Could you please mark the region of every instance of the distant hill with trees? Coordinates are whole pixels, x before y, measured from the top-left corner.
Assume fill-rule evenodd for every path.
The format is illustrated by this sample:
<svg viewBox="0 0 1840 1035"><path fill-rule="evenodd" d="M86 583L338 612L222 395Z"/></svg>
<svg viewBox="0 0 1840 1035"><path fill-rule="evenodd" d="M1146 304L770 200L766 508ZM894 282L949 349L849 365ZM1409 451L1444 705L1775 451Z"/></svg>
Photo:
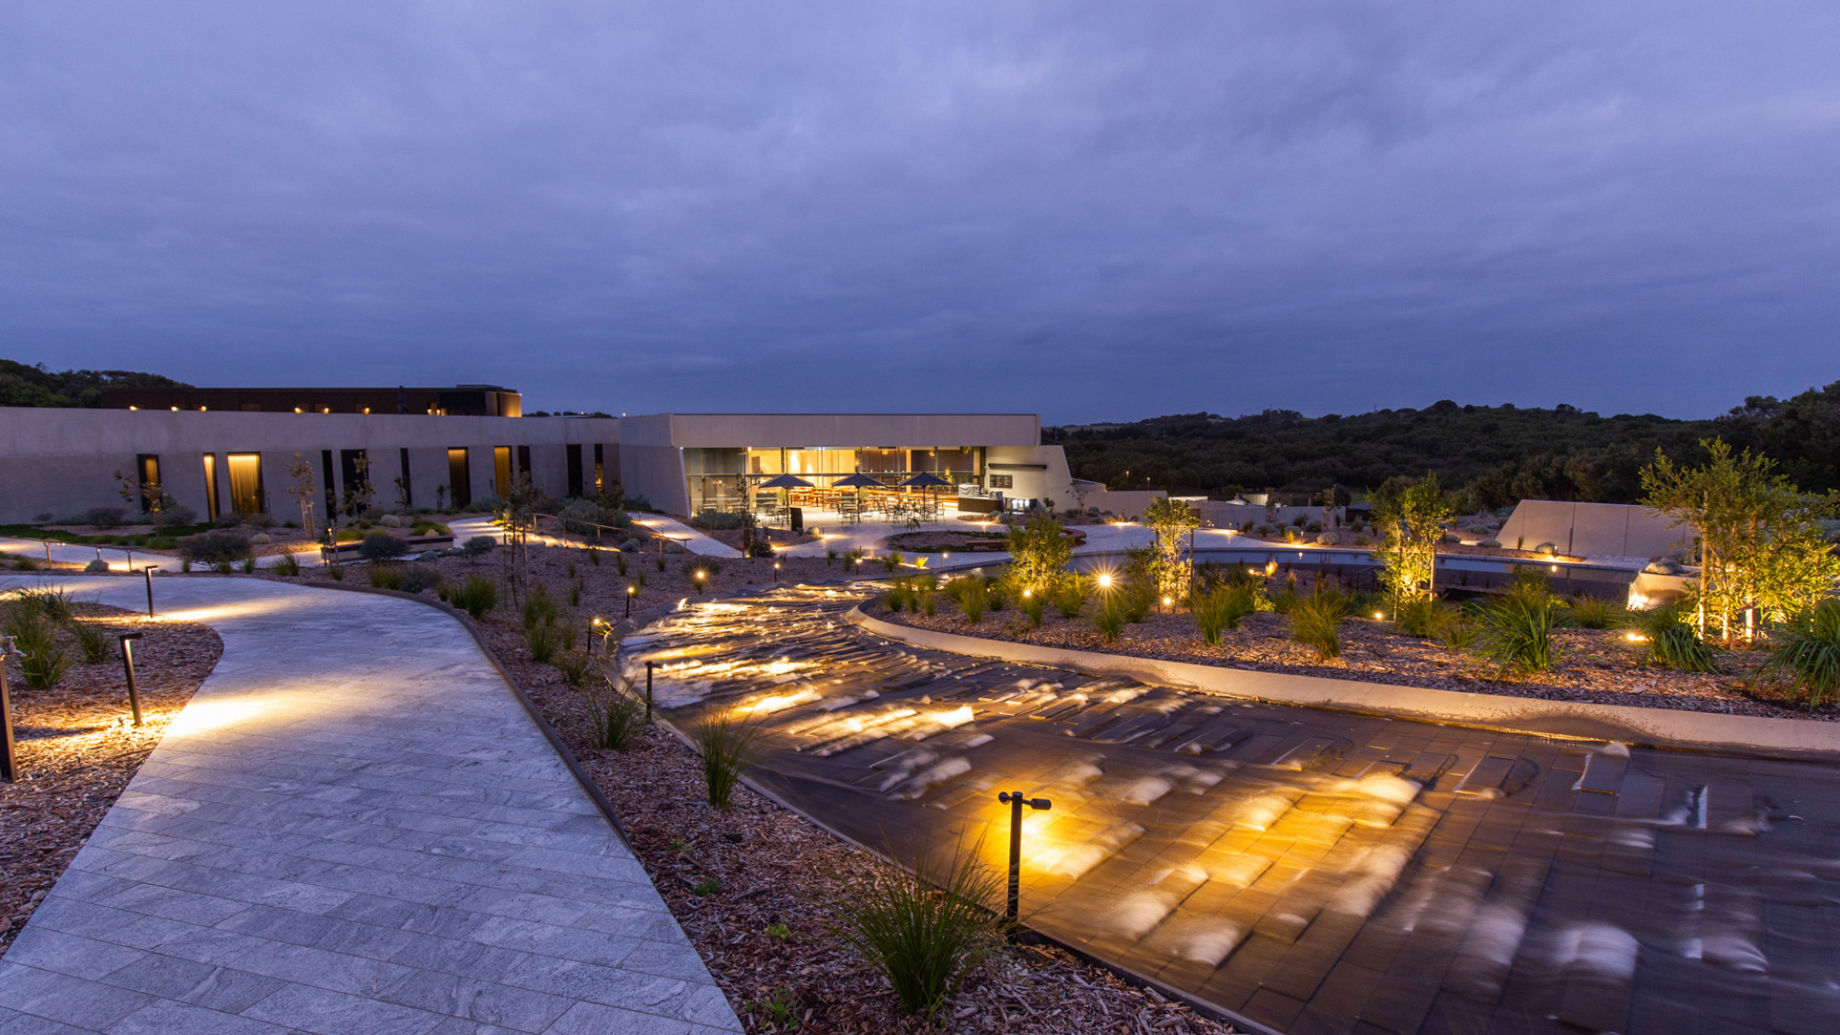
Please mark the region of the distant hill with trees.
<svg viewBox="0 0 1840 1035"><path fill-rule="evenodd" d="M29 365L0 358L0 406L17 407L76 407L99 408L104 391L114 387L192 387L181 382L159 375L135 371L107 370L81 370L49 371L43 364Z"/></svg>
<svg viewBox="0 0 1840 1035"><path fill-rule="evenodd" d="M1158 488L1224 497L1243 492L1319 493L1333 486L1356 492L1371 491L1393 478L1415 478L1432 471L1457 494L1458 507L1470 511L1508 506L1524 498L1634 503L1641 494L1638 474L1659 449L1680 463L1704 463L1700 439L1720 436L1735 447L1761 451L1778 462L1778 471L1809 492L1840 491L1840 381L1784 400L1756 395L1721 417L1699 420L1670 419L1650 414L1604 416L1563 404L1552 409L1463 405L1445 399L1424 409L1387 409L1362 414L1309 417L1284 409L1231 418L1208 413L1166 416L1129 423L1044 428L1044 441L1064 446L1073 475L1121 488Z"/></svg>

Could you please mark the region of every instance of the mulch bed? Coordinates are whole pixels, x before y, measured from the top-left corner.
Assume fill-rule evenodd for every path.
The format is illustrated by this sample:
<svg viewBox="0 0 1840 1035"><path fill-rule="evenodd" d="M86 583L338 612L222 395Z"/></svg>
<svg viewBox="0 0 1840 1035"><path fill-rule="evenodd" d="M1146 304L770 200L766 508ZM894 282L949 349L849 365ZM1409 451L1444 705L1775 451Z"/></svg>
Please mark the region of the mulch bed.
<svg viewBox="0 0 1840 1035"><path fill-rule="evenodd" d="M847 949L834 928L837 904L856 892L876 865L873 857L744 787L737 790L731 811L721 812L706 803L699 758L689 746L661 726L646 727L626 752L609 752L590 747L591 708L609 692L604 678L595 670L581 689L566 684L558 668L532 660L522 622L501 588L500 606L478 625L494 654L543 711L613 804L642 863L749 1030L871 1035L942 1030L971 1033L1162 1032L1219 1035L1232 1029L1053 947L999 945L934 1021L901 1017L895 997L883 979ZM668 555L661 573L654 554L626 555L629 576L619 577L613 553L604 551L598 566L577 548L531 547L531 576L564 602L579 585L580 602L566 610L578 624L597 613L619 621L627 582L647 576L638 607L648 611L697 594L687 568L708 565L683 554ZM771 560L722 560L708 583L710 592L772 582ZM815 558L783 558L782 581L838 578L843 564ZM501 574L502 559L495 554L473 561L453 557L431 563L449 578ZM310 567L287 581L322 582L325 570ZM366 570L352 566L345 577L363 582Z"/></svg>
<svg viewBox="0 0 1840 1035"><path fill-rule="evenodd" d="M893 612L879 602L868 606L878 617L917 628L1045 646L1238 668L1446 690L1590 703L1715 712L1739 715L1833 721L1840 718L1840 708L1813 709L1769 698L1773 691L1759 676L1768 652L1739 650L1720 654L1720 673L1688 673L1644 665L1641 648L1613 630L1562 629L1556 635L1558 660L1550 671L1522 676L1506 674L1478 655L1394 632L1390 624L1356 617L1341 624L1342 657L1324 661L1312 647L1290 641L1289 619L1264 611L1247 616L1238 629L1225 631L1219 647L1203 643L1189 614L1152 613L1141 623L1126 626L1117 642L1105 643L1089 619L1066 619L1048 609L1040 629L1031 629L1018 611L987 612L977 624L968 623L950 599L939 597L935 615Z"/></svg>
<svg viewBox="0 0 1840 1035"><path fill-rule="evenodd" d="M73 663L55 687L43 690L27 688L15 660L8 663L20 781L0 784L0 949L2 953L219 659L223 647L217 635L202 624L156 619L96 604L79 604L73 609L78 619L103 624L111 635L137 630L145 634L135 645L136 672L145 724L137 729L131 723L122 664L118 652L96 664L84 664L73 640L68 646Z"/></svg>

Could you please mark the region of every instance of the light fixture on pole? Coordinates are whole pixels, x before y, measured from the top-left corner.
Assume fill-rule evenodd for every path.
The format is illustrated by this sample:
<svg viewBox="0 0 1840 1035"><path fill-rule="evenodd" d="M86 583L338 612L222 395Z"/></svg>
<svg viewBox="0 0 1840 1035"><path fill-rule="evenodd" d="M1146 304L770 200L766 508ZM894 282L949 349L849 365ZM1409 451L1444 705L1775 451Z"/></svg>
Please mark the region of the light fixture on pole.
<svg viewBox="0 0 1840 1035"><path fill-rule="evenodd" d="M0 781L12 783L17 777L14 748L14 741L9 693L6 672L6 660L21 653L16 649L13 636L0 636Z"/></svg>
<svg viewBox="0 0 1840 1035"><path fill-rule="evenodd" d="M626 587L625 602L625 617L630 617L633 598L636 595L637 589L636 585L630 584Z"/></svg>
<svg viewBox="0 0 1840 1035"><path fill-rule="evenodd" d="M1026 798L1022 792L1000 792L998 796L999 803L1011 805L1011 821L1006 902L1006 919L1013 924L1019 918L1019 889L1022 822L1022 810L1025 805L1034 810L1049 810L1052 802L1046 798Z"/></svg>
<svg viewBox="0 0 1840 1035"><path fill-rule="evenodd" d="M134 725L139 728L143 723L142 713L133 659L133 642L143 637L141 632L131 632L117 635L123 660L129 698Z"/></svg>
<svg viewBox="0 0 1840 1035"><path fill-rule="evenodd" d="M159 570L157 566L150 565L143 568L143 573L145 580L148 617L151 618L155 617L155 613L152 582L152 572Z"/></svg>

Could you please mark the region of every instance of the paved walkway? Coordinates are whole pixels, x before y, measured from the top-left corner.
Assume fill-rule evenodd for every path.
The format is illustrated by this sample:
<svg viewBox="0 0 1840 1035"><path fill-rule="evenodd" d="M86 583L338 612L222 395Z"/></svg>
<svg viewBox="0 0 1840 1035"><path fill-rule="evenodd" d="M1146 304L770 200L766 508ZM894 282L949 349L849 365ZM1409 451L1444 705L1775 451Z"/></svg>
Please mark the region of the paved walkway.
<svg viewBox="0 0 1840 1035"><path fill-rule="evenodd" d="M1034 924L1089 951L1288 1034L1396 1032L1833 1032L1840 1006L1831 933L1840 911L1840 771L1819 763L1566 741L1238 700L929 650L877 638L840 621L856 591L789 588L694 605L628 638L622 661L635 672L658 660L657 697L680 722L712 706L742 705L766 723L757 781L859 841L916 858L983 834L987 860L1000 867L1009 828L999 789L1047 796L1054 808L1026 816L1022 906ZM1016 621L1005 611L985 616L988 625Z"/></svg>
<svg viewBox="0 0 1840 1035"><path fill-rule="evenodd" d="M739 1032L736 1018L639 865L579 786L464 628L437 610L401 599L240 579L174 579L155 581L160 613L203 621L219 631L226 649L219 664L0 961L0 1032L321 1033L325 1035L532 1032ZM126 607L145 606L140 579L89 577L57 580L75 594ZM37 578L0 575L0 586L32 584Z"/></svg>
<svg viewBox="0 0 1840 1035"><path fill-rule="evenodd" d="M98 559L104 560L114 572L138 572L150 564L169 574L180 571L180 562L176 555L117 547L65 544L47 540L0 537L0 556L21 556L40 561L53 560L62 563L85 565ZM321 564L318 545L299 546L290 551L304 566ZM265 568L280 564L285 554L276 553L257 557L257 566Z"/></svg>

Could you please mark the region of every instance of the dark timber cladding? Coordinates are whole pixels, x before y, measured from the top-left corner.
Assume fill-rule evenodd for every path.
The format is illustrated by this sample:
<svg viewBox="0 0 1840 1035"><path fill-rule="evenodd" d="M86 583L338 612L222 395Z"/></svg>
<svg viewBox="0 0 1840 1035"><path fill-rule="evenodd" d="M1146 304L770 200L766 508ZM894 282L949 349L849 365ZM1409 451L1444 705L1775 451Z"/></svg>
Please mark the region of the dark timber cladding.
<svg viewBox="0 0 1840 1035"><path fill-rule="evenodd" d="M103 397L104 409L164 409L260 412L415 414L462 416L521 416L521 395L515 390L489 385L461 385L450 387L227 387L121 388L108 390Z"/></svg>

